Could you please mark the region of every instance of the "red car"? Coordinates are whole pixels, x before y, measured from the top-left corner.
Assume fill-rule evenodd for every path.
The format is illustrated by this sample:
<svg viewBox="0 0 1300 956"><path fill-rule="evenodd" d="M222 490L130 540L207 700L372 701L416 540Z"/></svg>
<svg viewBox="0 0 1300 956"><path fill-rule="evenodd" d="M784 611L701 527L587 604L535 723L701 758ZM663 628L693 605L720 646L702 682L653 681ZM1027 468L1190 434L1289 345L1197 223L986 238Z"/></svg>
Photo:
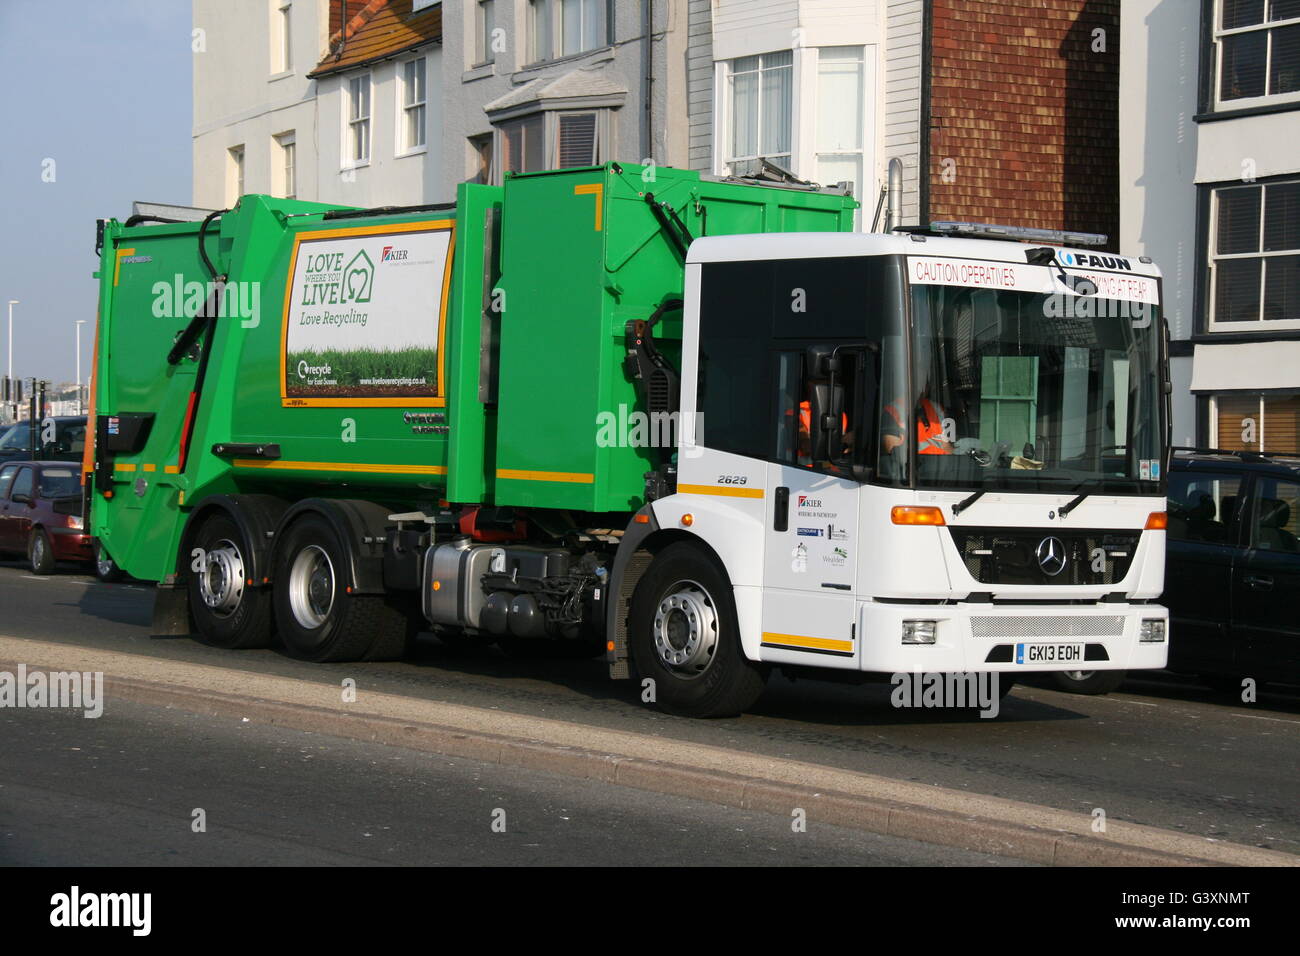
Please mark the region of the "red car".
<svg viewBox="0 0 1300 956"><path fill-rule="evenodd" d="M58 560L89 562L94 560L93 539L83 530L81 481L77 462L9 462L0 467L0 552L25 554L33 572L37 574L50 573Z"/></svg>

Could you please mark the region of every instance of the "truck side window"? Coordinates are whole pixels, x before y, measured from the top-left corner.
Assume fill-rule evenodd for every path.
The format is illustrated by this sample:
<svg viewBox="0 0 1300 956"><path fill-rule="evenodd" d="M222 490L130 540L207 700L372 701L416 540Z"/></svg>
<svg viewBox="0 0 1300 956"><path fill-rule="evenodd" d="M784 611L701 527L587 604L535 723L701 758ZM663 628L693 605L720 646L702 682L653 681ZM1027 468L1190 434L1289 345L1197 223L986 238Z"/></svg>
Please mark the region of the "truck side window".
<svg viewBox="0 0 1300 956"><path fill-rule="evenodd" d="M1240 477L1227 474L1181 471L1169 475L1167 512L1169 517L1168 533L1171 540L1218 544L1232 544L1230 530L1240 489Z"/></svg>
<svg viewBox="0 0 1300 956"><path fill-rule="evenodd" d="M771 262L713 262L702 267L700 314L700 345L697 408L700 414L698 443L707 448L765 460L772 450L769 417L771 406L769 355L772 319Z"/></svg>

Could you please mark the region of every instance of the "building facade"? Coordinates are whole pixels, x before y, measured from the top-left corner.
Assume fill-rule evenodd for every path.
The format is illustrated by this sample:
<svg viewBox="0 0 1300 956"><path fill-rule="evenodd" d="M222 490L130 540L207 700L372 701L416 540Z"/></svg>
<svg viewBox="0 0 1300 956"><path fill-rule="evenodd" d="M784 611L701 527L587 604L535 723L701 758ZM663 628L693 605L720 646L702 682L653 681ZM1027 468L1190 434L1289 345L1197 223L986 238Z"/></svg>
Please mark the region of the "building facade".
<svg viewBox="0 0 1300 956"><path fill-rule="evenodd" d="M588 165L614 159L686 165L686 0L350 0L194 0L194 155L195 205L218 209L244 193L258 192L360 206L450 201L461 181L501 182L505 172Z"/></svg>
<svg viewBox="0 0 1300 956"><path fill-rule="evenodd" d="M1164 266L1173 355L1176 441L1187 445L1267 452L1300 452L1300 3L1293 0L1204 0L1198 3L1161 0L1126 0L1123 12L1126 43L1122 74L1124 237L1126 249L1148 254Z"/></svg>

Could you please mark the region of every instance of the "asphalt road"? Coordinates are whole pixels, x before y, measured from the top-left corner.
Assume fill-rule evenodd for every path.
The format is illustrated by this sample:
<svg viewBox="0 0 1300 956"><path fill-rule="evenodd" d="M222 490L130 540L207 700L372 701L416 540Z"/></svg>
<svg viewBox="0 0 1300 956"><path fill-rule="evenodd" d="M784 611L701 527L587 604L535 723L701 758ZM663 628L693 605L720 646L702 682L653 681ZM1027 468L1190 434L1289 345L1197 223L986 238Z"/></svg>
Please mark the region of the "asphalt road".
<svg viewBox="0 0 1300 956"><path fill-rule="evenodd" d="M541 772L499 766L116 700L100 719L54 710L0 710L0 737L6 742L0 765L0 865L626 865L1021 865L1009 860L815 823L798 833L787 819Z"/></svg>
<svg viewBox="0 0 1300 956"><path fill-rule="evenodd" d="M229 652L203 647L189 639L150 637L151 589L138 585L103 585L71 571L39 579L10 563L0 567L0 633L269 673L334 685L345 675L374 690L541 716L779 756L1089 813L1101 807L1108 817L1300 854L1300 696L1266 689L1256 705L1230 703L1192 682L1160 674L1130 681L1120 693L1089 699L1023 683L1010 692L996 720L890 707L888 685L857 687L807 680L792 683L776 674L753 713L727 721L697 721L667 716L639 702L635 685L607 680L602 661L557 662L510 659L493 648L453 649L428 636L410 662L307 666L271 650Z"/></svg>

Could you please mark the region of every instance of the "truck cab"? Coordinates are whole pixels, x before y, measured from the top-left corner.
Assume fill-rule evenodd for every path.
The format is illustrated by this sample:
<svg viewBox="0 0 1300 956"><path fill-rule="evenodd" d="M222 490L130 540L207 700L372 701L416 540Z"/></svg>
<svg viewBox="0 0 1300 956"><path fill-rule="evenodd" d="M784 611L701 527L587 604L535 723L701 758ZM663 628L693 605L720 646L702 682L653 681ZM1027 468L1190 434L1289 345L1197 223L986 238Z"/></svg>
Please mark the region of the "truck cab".
<svg viewBox="0 0 1300 956"><path fill-rule="evenodd" d="M700 543L727 570L742 653L749 663L883 673L1160 669L1167 656L1167 611L1156 602L1163 585L1168 395L1159 270L1148 261L1057 245L965 238L957 225L915 233L744 236L697 240L686 269L681 406L685 437L678 456L676 492L651 502L654 524ZM651 618L641 663L683 687L713 666L706 608L719 602L681 573L665 592L646 602ZM1069 236L1023 231L1010 238L1067 241Z"/></svg>

